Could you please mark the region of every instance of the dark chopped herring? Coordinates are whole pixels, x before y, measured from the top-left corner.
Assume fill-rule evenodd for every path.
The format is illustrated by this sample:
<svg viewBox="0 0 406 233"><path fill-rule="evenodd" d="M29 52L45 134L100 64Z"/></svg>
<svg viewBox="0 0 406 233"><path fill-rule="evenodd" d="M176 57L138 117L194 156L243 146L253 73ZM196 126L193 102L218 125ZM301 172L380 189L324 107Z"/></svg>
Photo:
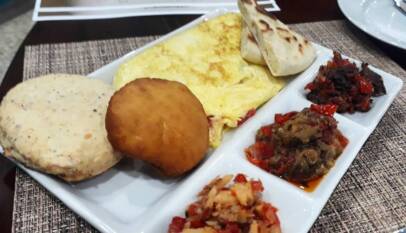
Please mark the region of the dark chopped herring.
<svg viewBox="0 0 406 233"><path fill-rule="evenodd" d="M337 107L333 105L313 105L309 108L305 108L300 112L291 112L284 114L275 114L275 123L264 126L258 130L255 143L245 150L248 161L271 173L290 181L302 184L306 187L306 183L321 177L334 165L336 159L342 152L348 143L348 141L337 128L337 121L332 117Z"/></svg>
<svg viewBox="0 0 406 233"><path fill-rule="evenodd" d="M277 209L267 202L262 201L261 194L264 189L260 180L248 180L246 176L242 174L237 174L234 179L234 183L230 183L233 177L232 175L228 175L212 180L198 195L198 200L189 205L185 213L186 218L180 217L174 217L169 226L168 233L281 233L279 220L276 213Z"/></svg>
<svg viewBox="0 0 406 233"><path fill-rule="evenodd" d="M343 59L338 52L334 52L334 58L325 65L321 66L318 74L314 81L306 85L305 89L309 91L306 97L311 101L318 104L334 104L338 106L337 112L342 113L348 112L352 113L356 111L366 112L370 110L372 101L371 97L377 97L387 94L383 82L382 77L368 68L368 64L364 63L363 62L361 72L354 63L352 63L347 59Z"/></svg>
<svg viewBox="0 0 406 233"><path fill-rule="evenodd" d="M373 91L372 96L375 97L381 96L386 94L386 90L381 76L369 69L368 65L367 63L363 63L362 66L361 75L365 77L368 81L370 81L373 86Z"/></svg>

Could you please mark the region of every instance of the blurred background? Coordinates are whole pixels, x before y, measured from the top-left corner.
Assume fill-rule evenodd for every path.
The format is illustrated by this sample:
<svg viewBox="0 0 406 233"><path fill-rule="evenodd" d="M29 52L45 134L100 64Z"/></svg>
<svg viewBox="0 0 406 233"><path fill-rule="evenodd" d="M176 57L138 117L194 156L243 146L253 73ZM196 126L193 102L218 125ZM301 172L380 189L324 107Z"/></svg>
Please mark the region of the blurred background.
<svg viewBox="0 0 406 233"><path fill-rule="evenodd" d="M22 41L25 37L34 24L32 20L33 9L35 2L34 0L0 0L0 80L2 80L7 69L14 55Z"/></svg>
<svg viewBox="0 0 406 233"><path fill-rule="evenodd" d="M33 21L52 20L71 20L94 19L123 17L140 15L193 14L202 14L218 8L233 10L237 10L237 5L235 0L36 0L0 0L0 81L4 76L6 70L19 46L34 24ZM273 0L257 0L269 11L277 11L279 9Z"/></svg>

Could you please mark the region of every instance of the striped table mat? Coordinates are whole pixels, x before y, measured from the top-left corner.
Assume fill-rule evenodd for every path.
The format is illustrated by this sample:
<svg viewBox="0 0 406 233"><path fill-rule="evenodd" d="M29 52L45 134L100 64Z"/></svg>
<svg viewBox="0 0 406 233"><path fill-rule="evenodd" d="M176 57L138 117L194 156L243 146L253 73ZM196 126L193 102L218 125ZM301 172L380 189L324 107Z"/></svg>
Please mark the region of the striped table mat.
<svg viewBox="0 0 406 233"><path fill-rule="evenodd" d="M393 232L405 226L406 222L406 116L406 88L403 89L370 137L331 197L310 232ZM87 74L132 50L156 38L157 37L138 37L130 38L74 43L46 44L25 47L24 72L24 80L43 74L59 72L81 74ZM74 213L31 178L18 169L16 177L13 219L13 232L98 232L94 228ZM369 63L406 80L406 72L373 46L363 34L357 32L345 21L320 22L291 25L295 30L305 35L311 40L349 56Z"/></svg>

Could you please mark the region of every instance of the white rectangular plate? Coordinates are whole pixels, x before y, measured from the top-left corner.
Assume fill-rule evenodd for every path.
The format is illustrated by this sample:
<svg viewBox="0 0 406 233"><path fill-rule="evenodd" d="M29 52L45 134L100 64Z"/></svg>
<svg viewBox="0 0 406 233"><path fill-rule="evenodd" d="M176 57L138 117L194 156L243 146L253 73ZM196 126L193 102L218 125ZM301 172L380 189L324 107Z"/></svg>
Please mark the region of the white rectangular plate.
<svg viewBox="0 0 406 233"><path fill-rule="evenodd" d="M368 113L344 114L334 114L339 123L339 128L348 138L350 142L341 156L337 159L336 164L322 180L316 190L310 193L305 192L285 181L261 170L248 162L244 156L244 149L253 143L257 129L263 125L272 123L275 113L283 113L295 110L299 111L311 104L305 97L304 87L307 83L314 79L320 66L332 58L332 51L316 44L317 54L317 60L304 72L299 75L292 81L276 96L267 103L250 119L239 128L226 134L222 145L212 153L204 163L190 175L180 180L165 180L155 177L143 163L125 160L104 174L90 180L74 185L66 183L47 175L31 170L18 165L73 210L102 232L110 233L129 232L157 233L166 231L172 217L176 215L183 215L185 209L189 203L195 200L196 194L212 179L220 174L238 173L242 172L253 178L258 178L262 180L265 187L263 198L277 207L283 233L294 233L307 232L315 221L323 207L368 137L374 129L400 90L403 83L400 79L378 69L370 67L376 72L382 76L387 90L387 95L375 99L372 109ZM114 75L120 64L135 56L146 49L178 33L186 30L208 19L221 15L225 11L217 11L202 17L156 41L136 50L93 72L89 77L99 79L111 84Z"/></svg>

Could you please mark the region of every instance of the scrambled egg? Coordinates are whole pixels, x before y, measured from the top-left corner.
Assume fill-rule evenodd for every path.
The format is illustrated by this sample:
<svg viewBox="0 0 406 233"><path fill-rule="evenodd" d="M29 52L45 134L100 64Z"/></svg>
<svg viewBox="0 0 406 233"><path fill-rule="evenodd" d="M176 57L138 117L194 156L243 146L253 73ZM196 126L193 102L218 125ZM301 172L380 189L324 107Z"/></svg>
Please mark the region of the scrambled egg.
<svg viewBox="0 0 406 233"><path fill-rule="evenodd" d="M240 14L234 13L229 13L206 21L159 44L146 50L129 61L121 65L115 76L113 83L114 87L118 89L134 79L145 77L158 78L177 81L183 83L195 94L202 104L208 117L211 121L210 136L210 146L217 147L220 143L224 129L237 127L240 119L244 118L248 111L257 108L276 94L285 85L284 81L273 77L266 67L248 63L240 56L240 43L242 18Z"/></svg>

